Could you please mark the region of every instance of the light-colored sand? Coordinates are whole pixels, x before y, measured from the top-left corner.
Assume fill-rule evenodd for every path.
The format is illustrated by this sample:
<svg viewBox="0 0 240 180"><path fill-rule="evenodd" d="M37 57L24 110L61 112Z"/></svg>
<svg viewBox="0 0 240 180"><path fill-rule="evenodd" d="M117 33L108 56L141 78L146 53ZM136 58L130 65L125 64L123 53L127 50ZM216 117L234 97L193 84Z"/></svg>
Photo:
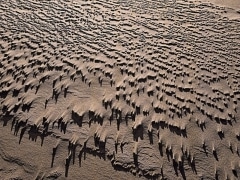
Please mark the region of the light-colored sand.
<svg viewBox="0 0 240 180"><path fill-rule="evenodd" d="M213 4L194 1L119 1L115 0L103 1L60 1L33 1L14 0L1 2L0 11L0 122L4 125L0 127L0 179L144 179L238 179L240 175L239 149L240 145L240 105L240 36L239 32L240 22L240 14L238 10L238 4L233 1L229 4L213 2Z"/></svg>
<svg viewBox="0 0 240 180"><path fill-rule="evenodd" d="M211 3L215 5L218 5L232 8L240 10L240 1L238 0L201 0L201 2L206 2ZM197 0L192 0L195 1L199 1Z"/></svg>

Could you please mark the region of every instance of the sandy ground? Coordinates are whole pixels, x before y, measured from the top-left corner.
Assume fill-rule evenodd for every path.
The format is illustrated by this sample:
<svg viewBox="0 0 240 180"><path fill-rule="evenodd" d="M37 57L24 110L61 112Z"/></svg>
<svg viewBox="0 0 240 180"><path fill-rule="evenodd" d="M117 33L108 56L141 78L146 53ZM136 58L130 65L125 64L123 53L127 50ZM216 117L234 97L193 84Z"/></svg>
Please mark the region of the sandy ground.
<svg viewBox="0 0 240 180"><path fill-rule="evenodd" d="M63 1L59 0L43 1L34 1L12 0L14 1L1 1L0 12L0 128L0 179L171 179L238 179L240 175L240 163L239 159L240 137L240 62L239 58L240 50L240 19L239 4L236 0L228 1L215 0L210 3L195 1L168 0L162 1L126 1L122 0L96 1Z"/></svg>
<svg viewBox="0 0 240 180"><path fill-rule="evenodd" d="M218 5L226 7L229 7L235 9L240 10L240 1L238 0L203 0L200 2L207 2L215 4L213 5ZM196 1L198 0L194 0L192 1Z"/></svg>

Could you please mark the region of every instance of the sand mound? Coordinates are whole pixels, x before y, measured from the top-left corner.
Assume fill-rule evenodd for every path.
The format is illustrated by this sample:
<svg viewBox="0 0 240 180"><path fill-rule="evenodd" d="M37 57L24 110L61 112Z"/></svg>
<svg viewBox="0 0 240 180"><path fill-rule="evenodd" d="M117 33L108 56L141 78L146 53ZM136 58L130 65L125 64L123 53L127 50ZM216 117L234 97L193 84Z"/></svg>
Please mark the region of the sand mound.
<svg viewBox="0 0 240 180"><path fill-rule="evenodd" d="M132 179L136 178L171 179L177 178L186 179L237 179L240 175L239 147L240 131L240 62L239 58L240 52L240 15L237 9L224 7L219 5L194 1L97 1L32 1L15 0L1 2L0 11L0 103L0 119L3 125L0 130L0 179L54 179L67 177L71 179L110 179Z"/></svg>

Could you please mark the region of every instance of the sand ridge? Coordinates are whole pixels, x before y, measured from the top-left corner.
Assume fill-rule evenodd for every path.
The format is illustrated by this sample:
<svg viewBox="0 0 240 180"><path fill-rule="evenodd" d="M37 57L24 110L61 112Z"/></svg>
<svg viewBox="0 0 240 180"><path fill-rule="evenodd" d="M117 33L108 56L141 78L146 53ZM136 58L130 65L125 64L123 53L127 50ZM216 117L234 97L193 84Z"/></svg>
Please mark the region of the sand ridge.
<svg viewBox="0 0 240 180"><path fill-rule="evenodd" d="M0 12L1 16L0 33L0 72L1 120L10 130L8 135L17 135L19 145L35 142L47 149L48 157L43 157L49 169L40 168L35 160L37 170L43 171L42 178L48 178L49 170L56 167L56 178L74 178L72 169L80 168L90 154L98 157L103 161L110 161L112 169L120 170L112 173L116 175L120 171L129 171L137 177L164 179L180 178L185 179L237 179L239 175L239 148L240 133L239 128L240 72L239 51L240 43L239 30L240 16L237 10L230 10L236 18L228 18L228 8L208 3L185 1L73 1L21 1L1 2ZM38 176L29 166L30 170L18 170L21 178ZM2 140L1 161L6 162L4 155L6 142ZM6 169L0 178L12 177ZM37 154L37 148L31 144L35 149L31 154ZM24 154L19 147L19 158ZM89 178L95 179L89 171ZM50 141L55 143L46 144Z"/></svg>

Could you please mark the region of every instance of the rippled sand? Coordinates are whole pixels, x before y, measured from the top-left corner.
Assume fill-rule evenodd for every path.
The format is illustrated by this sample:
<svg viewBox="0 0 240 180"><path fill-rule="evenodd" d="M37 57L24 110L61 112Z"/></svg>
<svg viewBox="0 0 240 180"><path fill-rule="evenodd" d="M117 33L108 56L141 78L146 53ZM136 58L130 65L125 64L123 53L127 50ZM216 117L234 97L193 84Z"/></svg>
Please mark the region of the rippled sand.
<svg viewBox="0 0 240 180"><path fill-rule="evenodd" d="M12 0L14 1L1 1L0 12L0 124L0 179L149 179L238 179L240 175L239 149L240 133L240 59L240 12L239 3L233 0L227 4L215 0L211 3L196 1L167 0L163 1L128 1L124 0L94 1L64 0L36 1Z"/></svg>

